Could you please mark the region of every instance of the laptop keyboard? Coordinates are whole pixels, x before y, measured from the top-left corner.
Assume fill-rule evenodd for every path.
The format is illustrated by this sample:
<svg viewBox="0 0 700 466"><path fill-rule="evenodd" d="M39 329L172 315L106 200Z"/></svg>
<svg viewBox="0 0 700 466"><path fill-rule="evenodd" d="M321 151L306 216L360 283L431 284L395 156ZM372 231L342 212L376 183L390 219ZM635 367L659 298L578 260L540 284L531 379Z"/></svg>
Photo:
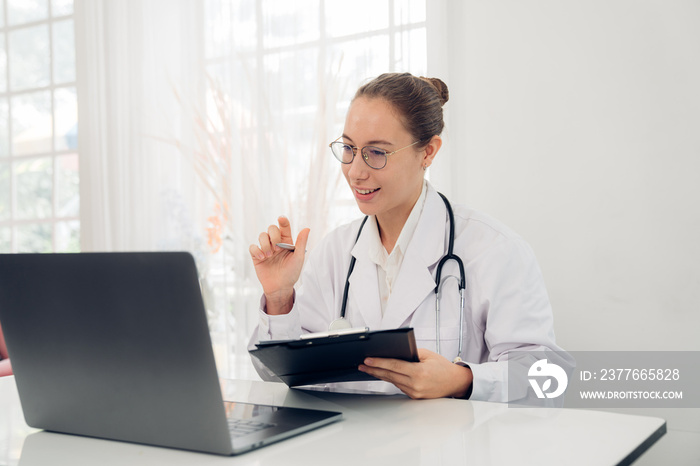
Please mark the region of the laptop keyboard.
<svg viewBox="0 0 700 466"><path fill-rule="evenodd" d="M228 419L229 428L232 438L236 438L256 432L269 427L273 427L275 425L273 424L266 423L253 420L237 419Z"/></svg>

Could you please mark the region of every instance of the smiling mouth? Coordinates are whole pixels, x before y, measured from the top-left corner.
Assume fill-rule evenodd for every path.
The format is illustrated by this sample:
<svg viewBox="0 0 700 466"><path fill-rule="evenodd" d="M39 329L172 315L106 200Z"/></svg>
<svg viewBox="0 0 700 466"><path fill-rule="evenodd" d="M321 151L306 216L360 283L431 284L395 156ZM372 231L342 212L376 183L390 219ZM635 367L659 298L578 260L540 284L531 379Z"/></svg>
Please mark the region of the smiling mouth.
<svg viewBox="0 0 700 466"><path fill-rule="evenodd" d="M356 189L356 192L363 195L369 194L373 192L377 191L381 188L378 188L374 189Z"/></svg>

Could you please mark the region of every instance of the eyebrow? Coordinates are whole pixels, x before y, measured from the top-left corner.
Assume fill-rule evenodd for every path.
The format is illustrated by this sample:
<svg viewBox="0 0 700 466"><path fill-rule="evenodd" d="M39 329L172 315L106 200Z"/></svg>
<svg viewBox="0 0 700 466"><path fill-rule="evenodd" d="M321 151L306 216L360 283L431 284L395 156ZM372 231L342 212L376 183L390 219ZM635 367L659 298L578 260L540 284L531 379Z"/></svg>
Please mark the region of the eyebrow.
<svg viewBox="0 0 700 466"><path fill-rule="evenodd" d="M369 141L366 145L374 145L378 144L391 146L395 145L390 142L385 140L371 140L373 141ZM354 143L354 141L350 137L343 133L341 137L349 141Z"/></svg>

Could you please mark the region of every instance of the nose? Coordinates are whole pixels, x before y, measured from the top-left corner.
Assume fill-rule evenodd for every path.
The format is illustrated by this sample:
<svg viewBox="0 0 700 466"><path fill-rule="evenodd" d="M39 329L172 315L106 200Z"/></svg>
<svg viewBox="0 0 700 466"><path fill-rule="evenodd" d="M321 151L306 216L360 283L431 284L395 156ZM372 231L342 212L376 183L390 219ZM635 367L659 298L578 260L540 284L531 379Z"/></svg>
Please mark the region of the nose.
<svg viewBox="0 0 700 466"><path fill-rule="evenodd" d="M368 172L370 169L366 163L361 153L358 149L351 163L346 165L347 169L347 176L351 179L359 180L366 179L368 175Z"/></svg>

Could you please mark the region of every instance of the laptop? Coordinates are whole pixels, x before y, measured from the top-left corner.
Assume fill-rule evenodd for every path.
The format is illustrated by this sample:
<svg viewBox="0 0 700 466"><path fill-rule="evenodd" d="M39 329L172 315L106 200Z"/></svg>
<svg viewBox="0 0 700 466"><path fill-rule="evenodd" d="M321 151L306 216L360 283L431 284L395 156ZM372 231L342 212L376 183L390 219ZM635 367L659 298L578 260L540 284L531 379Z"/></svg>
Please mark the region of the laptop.
<svg viewBox="0 0 700 466"><path fill-rule="evenodd" d="M227 402L223 400L194 258L187 252L148 252L141 253L13 254L0 254L0 317L26 422L29 426L49 431L224 455L236 455L342 419L338 412Z"/></svg>

